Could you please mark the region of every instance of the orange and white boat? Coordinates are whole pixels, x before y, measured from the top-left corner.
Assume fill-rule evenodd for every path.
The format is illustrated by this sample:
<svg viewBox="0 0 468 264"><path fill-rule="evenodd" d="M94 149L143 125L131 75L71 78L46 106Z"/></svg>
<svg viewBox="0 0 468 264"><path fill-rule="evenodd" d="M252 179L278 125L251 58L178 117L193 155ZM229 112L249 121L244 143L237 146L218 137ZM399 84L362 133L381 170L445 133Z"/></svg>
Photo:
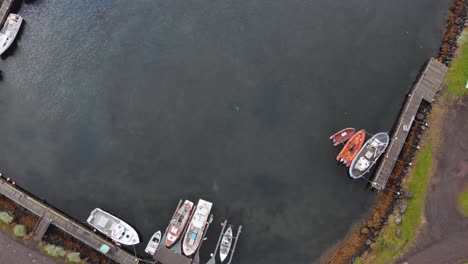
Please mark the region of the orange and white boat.
<svg viewBox="0 0 468 264"><path fill-rule="evenodd" d="M181 236L183 232L186 225L187 225L190 215L191 212L193 208L193 202L186 200L182 206L178 209L176 213L172 219L168 228L166 239L166 245L167 247L171 247Z"/></svg>
<svg viewBox="0 0 468 264"><path fill-rule="evenodd" d="M364 128L353 135L345 145L341 151L336 158L336 160L345 165L347 166L345 167L350 167L351 163L356 156L363 145L365 140L366 134Z"/></svg>
<svg viewBox="0 0 468 264"><path fill-rule="evenodd" d="M356 130L353 128L345 128L330 136L330 140L334 141L333 142L333 145L336 146L347 141L348 140L353 136Z"/></svg>

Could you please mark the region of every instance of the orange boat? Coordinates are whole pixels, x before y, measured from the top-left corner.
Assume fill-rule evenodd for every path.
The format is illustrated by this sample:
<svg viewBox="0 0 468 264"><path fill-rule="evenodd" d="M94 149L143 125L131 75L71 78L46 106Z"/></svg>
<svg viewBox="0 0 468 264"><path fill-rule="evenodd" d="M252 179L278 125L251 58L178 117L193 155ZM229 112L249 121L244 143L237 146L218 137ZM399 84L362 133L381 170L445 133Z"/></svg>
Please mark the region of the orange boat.
<svg viewBox="0 0 468 264"><path fill-rule="evenodd" d="M336 160L345 165L347 166L345 167L350 167L351 163L356 156L363 145L365 140L366 134L364 128L353 135L345 145L341 151L336 158Z"/></svg>
<svg viewBox="0 0 468 264"><path fill-rule="evenodd" d="M345 128L330 136L330 140L333 140L333 145L336 146L340 144L345 142L353 136L355 132L355 129L353 128Z"/></svg>
<svg viewBox="0 0 468 264"><path fill-rule="evenodd" d="M184 203L177 211L170 223L170 225L168 228L166 240L166 247L170 247L179 239L183 232L185 227L188 222L193 206L192 202L188 200L187 199Z"/></svg>

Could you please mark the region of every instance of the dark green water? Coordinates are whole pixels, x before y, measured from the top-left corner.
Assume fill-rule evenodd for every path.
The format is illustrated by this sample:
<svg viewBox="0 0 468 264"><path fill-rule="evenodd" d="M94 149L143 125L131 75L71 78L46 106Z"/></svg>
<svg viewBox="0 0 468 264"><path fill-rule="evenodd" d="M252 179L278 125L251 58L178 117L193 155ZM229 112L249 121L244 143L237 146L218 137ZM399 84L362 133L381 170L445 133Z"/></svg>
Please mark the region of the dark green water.
<svg viewBox="0 0 468 264"><path fill-rule="evenodd" d="M354 0L347 1L245 0L212 1L208 0L141 0L131 1L79 0L40 0L24 6L18 11L27 20L16 48L0 64L5 76L0 85L0 169L19 184L74 217L84 222L92 208L101 207L126 220L139 230L145 244L154 231L165 228L180 197L214 201L215 223L203 248L203 257L213 249L220 220L227 216L234 224L244 224L244 229L234 263L312 263L324 251L344 236L353 223L365 215L376 195L365 189L365 181L352 181L344 168L337 165L334 159L337 153L328 140L330 134L346 126L364 128L373 133L391 129L405 96L423 63L437 53L449 0L384 1Z"/></svg>

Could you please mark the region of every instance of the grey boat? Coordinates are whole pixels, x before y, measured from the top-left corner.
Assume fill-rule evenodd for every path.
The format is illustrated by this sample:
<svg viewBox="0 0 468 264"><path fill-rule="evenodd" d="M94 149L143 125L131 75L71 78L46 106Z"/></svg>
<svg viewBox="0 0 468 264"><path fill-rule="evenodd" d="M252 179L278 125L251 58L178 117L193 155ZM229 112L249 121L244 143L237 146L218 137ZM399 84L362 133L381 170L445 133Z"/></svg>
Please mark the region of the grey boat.
<svg viewBox="0 0 468 264"><path fill-rule="evenodd" d="M377 161L381 155L387 147L389 143L389 137L387 132L381 132L376 134L367 141L358 153L354 160L353 160L349 169L349 173L352 178L357 179L361 177L370 170Z"/></svg>

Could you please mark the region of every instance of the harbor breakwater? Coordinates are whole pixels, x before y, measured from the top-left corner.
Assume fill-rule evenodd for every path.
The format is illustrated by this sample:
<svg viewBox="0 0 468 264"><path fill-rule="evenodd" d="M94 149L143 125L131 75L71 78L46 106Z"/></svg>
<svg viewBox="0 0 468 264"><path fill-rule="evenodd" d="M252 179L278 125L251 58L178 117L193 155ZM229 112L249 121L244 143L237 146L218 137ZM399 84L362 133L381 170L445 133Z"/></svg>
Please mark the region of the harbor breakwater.
<svg viewBox="0 0 468 264"><path fill-rule="evenodd" d="M357 257L372 249L376 239L384 226L388 224L389 216L396 210L406 210L406 204L405 200L412 198L412 193L407 191L402 188L402 183L403 179L408 173L409 167L415 156L418 144L424 131L428 128L426 121L431 109L431 103L423 103L420 107L409 133L404 146L398 158L402 162L397 162L391 174L385 190L379 193L375 205L370 211L366 219L358 223L353 227L344 240L340 242L325 253L320 260L320 263L350 263ZM467 15L467 3L463 0L454 0L450 7L448 16L437 60L448 67L454 57L454 53L457 48L457 39L465 27L465 23ZM415 82L419 79L420 72Z"/></svg>

